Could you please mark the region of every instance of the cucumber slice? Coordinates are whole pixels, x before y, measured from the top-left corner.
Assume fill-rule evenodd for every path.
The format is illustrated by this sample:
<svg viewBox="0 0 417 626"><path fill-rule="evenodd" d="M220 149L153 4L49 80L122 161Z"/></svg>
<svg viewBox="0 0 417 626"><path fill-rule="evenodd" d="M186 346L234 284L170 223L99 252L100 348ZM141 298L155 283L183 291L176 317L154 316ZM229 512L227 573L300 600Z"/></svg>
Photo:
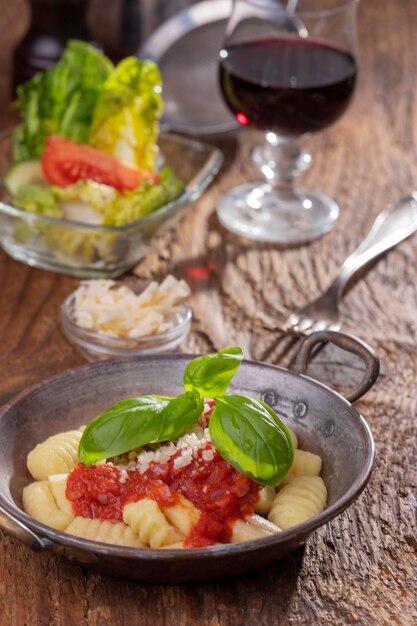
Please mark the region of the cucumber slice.
<svg viewBox="0 0 417 626"><path fill-rule="evenodd" d="M4 180L5 185L10 194L15 195L20 186L30 184L45 184L47 182L44 176L40 160L28 160L11 167L6 173Z"/></svg>

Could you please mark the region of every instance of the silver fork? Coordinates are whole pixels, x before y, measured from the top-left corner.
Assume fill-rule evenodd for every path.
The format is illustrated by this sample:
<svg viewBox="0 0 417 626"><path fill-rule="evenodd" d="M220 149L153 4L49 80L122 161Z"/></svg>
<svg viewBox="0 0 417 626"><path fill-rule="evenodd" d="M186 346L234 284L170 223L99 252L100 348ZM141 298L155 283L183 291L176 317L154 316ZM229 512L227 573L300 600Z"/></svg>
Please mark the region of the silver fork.
<svg viewBox="0 0 417 626"><path fill-rule="evenodd" d="M319 330L339 330L341 326L339 304L347 284L356 274L385 252L391 249L414 233L417 229L417 191L403 198L397 203L379 214L367 236L354 252L343 263L337 276L327 289L316 299L298 311L291 314L279 329L285 332L298 335L308 335Z"/></svg>

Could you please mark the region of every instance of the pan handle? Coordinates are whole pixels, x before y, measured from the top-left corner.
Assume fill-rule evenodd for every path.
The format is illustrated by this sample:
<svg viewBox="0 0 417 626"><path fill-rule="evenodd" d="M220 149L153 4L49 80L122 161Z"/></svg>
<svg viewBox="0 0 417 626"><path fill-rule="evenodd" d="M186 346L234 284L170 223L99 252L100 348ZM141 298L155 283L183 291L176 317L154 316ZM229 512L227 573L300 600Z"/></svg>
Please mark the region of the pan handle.
<svg viewBox="0 0 417 626"><path fill-rule="evenodd" d="M360 384L353 390L346 395L346 399L350 402L354 402L361 397L371 388L378 378L380 370L380 363L378 358L374 351L363 341L349 334L326 330L314 333L304 339L301 344L296 359L295 370L299 373L304 373L307 369L309 360L312 350L316 345L329 342L334 344L346 351L352 353L357 356L364 362L366 367L364 376Z"/></svg>
<svg viewBox="0 0 417 626"><path fill-rule="evenodd" d="M0 507L0 529L4 531L23 542L27 546L35 551L41 551L51 548L52 543L49 539L40 537L36 534L19 520L15 519L12 515Z"/></svg>

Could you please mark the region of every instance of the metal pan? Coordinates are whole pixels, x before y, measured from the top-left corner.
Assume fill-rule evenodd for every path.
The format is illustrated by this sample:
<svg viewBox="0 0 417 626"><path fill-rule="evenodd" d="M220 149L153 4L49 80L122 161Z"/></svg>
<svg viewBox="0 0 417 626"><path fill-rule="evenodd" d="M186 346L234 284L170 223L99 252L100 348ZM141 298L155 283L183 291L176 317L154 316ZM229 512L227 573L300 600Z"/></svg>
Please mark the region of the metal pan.
<svg viewBox="0 0 417 626"><path fill-rule="evenodd" d="M352 401L365 393L375 381L379 372L379 361L369 347L351 336L338 333L322 332L308 337L301 346L297 362L297 372L291 372L272 365L244 361L232 386L231 390L261 398L273 407L297 433L302 448L320 453L324 459L322 475L328 489L328 505L324 512L308 521L276 535L244 543L185 550L168 550L121 548L77 538L55 530L35 521L22 511L22 488L31 481L26 468L26 454L39 442L54 433L79 426L122 398L148 393L174 395L180 392L183 369L192 356L187 355L166 355L95 363L62 373L33 387L0 410L0 527L37 551L49 551L59 554L101 573L143 582L162 583L183 583L216 580L243 574L269 564L300 546L314 530L340 513L356 499L368 482L374 459L374 446L371 433L365 421L346 399L326 386L303 375L311 349L319 342L328 340L356 354L366 362L366 372L363 381L350 397Z"/></svg>

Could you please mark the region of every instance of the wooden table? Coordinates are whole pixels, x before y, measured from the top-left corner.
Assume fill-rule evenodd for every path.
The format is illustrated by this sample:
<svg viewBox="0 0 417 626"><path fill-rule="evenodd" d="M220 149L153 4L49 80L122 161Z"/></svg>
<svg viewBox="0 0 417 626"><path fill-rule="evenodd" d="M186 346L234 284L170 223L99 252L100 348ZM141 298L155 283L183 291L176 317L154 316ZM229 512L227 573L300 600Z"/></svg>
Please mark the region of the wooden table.
<svg viewBox="0 0 417 626"><path fill-rule="evenodd" d="M266 570L230 582L192 587L163 587L143 585L98 576L49 554L34 554L5 534L0 542L0 625L50 625L219 625L326 624L331 625L416 624L416 423L417 330L416 237L389 254L350 291L342 305L344 328L371 343L382 359L382 374L376 386L358 405L373 430L377 447L377 463L368 488L355 504L312 537L304 548ZM239 342L256 358L288 364L295 354L291 344L255 327L252 320L264 314L278 321L324 288L345 256L358 244L381 208L415 188L417 179L417 51L416 43L417 3L413 0L364 0L360 6L361 76L354 104L339 124L309 141L315 161L304 181L338 199L342 210L336 230L311 245L285 251L240 242L220 229L214 211L219 194L237 182L254 176L247 154L253 139L243 134L238 139L220 142L226 157L221 174L200 201L188 209L180 225L157 240L151 252L135 271L142 277L161 277L169 271L181 276L189 266L210 267L209 280L193 280L194 324L184 351L208 351ZM84 362L59 331L59 307L64 297L75 287L75 280L23 266L0 253L0 313L1 361L0 402L4 402L34 382ZM0 15L1 35L2 103L5 99L11 46L23 29L21 0L3 7ZM344 374L346 370L324 352L315 365L316 373Z"/></svg>

